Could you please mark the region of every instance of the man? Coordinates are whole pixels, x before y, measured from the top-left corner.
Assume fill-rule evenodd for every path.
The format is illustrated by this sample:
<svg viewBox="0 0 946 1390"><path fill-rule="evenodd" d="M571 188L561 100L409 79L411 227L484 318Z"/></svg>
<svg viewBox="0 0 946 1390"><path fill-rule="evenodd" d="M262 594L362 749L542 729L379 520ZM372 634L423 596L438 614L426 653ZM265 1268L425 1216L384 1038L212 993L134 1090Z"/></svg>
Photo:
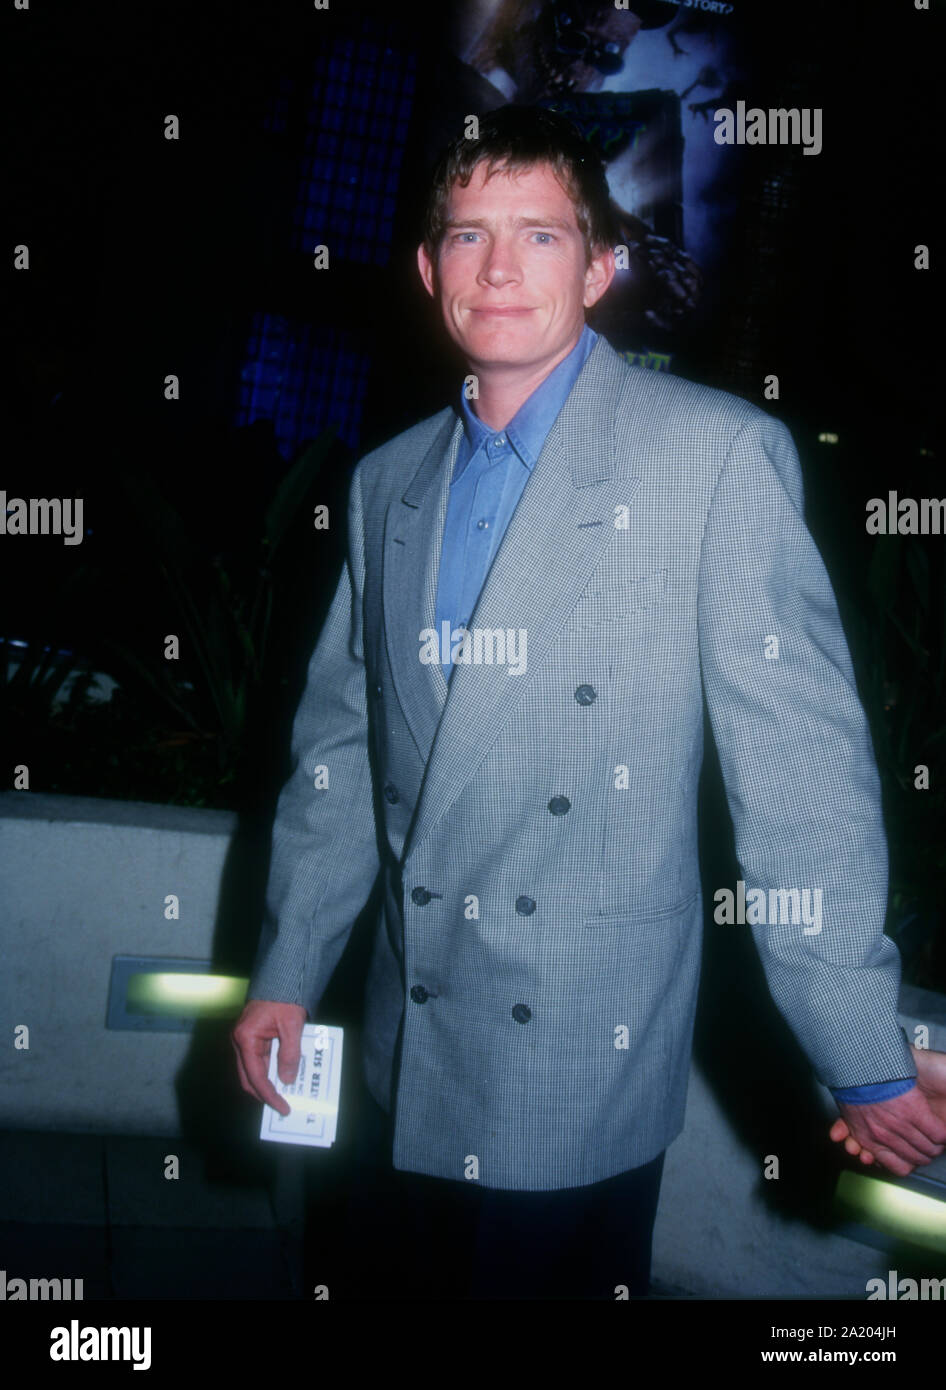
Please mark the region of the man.
<svg viewBox="0 0 946 1390"><path fill-rule="evenodd" d="M295 770L279 798L264 932L246 1009L233 1033L243 1089L286 1112L265 1074L271 1038L279 1037L281 1078L294 1076L301 1023L312 1016L378 873L385 883L365 1001L365 1077L375 1105L389 1114L394 1169L414 1176L413 1211L464 1212L447 1230L467 1232L471 1296L613 1296L616 1285L645 1293L663 1153L683 1127L703 924L697 852L696 791L703 750L702 691L716 737L746 890L821 893L821 930L797 918L751 926L774 998L863 1148L900 1174L944 1151L946 1124L931 1111L896 1014L899 954L883 933L887 863L876 766L829 580L804 523L800 467L787 429L755 407L725 393L629 366L583 320L615 274L602 166L562 117L513 105L483 118L478 140L457 140L435 174L418 269L469 369L458 412L448 407L363 458L350 486L348 559L313 659L292 735Z"/></svg>

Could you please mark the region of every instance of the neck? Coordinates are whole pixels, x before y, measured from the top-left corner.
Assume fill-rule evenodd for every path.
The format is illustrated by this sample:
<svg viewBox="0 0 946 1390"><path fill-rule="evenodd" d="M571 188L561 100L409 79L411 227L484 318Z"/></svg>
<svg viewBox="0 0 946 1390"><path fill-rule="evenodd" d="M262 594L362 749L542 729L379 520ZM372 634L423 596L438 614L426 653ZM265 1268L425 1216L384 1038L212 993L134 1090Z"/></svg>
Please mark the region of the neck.
<svg viewBox="0 0 946 1390"><path fill-rule="evenodd" d="M520 367L511 367L505 364L493 369L472 363L468 365L477 378L479 398L469 403L478 419L491 429L500 430L506 427L524 403L551 373L569 354L577 344L581 336L581 332L550 362Z"/></svg>

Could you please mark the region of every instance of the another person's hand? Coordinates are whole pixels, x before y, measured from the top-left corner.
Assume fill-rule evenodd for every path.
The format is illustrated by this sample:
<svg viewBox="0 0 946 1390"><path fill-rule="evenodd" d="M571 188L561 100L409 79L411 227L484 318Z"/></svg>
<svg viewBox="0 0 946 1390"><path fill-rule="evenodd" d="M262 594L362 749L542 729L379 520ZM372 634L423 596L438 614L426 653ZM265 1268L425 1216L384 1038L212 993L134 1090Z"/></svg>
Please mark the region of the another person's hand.
<svg viewBox="0 0 946 1390"><path fill-rule="evenodd" d="M946 1053L910 1046L917 1070L917 1084L914 1089L892 1100L871 1105L851 1106L838 1102L841 1115L830 1128L829 1135L834 1142L843 1142L846 1151L866 1165L878 1162L900 1176L906 1176L919 1163L926 1163L943 1151L946 1144Z"/></svg>
<svg viewBox="0 0 946 1390"><path fill-rule="evenodd" d="M236 1054L241 1089L285 1115L290 1114L291 1108L268 1079L269 1063L272 1038L278 1038L277 1070L279 1078L285 1085L294 1080L297 1074L301 1052L301 1035L308 1011L301 1005L261 1000L249 1000L230 1034Z"/></svg>

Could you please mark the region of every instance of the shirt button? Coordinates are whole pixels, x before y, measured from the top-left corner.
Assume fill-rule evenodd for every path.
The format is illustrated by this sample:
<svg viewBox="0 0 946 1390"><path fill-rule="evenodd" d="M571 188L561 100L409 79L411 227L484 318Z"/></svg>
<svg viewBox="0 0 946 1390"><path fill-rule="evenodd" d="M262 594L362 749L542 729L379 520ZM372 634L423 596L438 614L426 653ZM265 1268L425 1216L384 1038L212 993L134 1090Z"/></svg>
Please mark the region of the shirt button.
<svg viewBox="0 0 946 1390"><path fill-rule="evenodd" d="M494 442L496 445L501 447L505 444L505 440L504 436L500 435L495 438Z"/></svg>
<svg viewBox="0 0 946 1390"><path fill-rule="evenodd" d="M389 783L384 786L384 797L391 805L399 803L399 794L396 788L393 784Z"/></svg>
<svg viewBox="0 0 946 1390"><path fill-rule="evenodd" d="M597 697L597 692L591 685L583 684L578 687L575 692L575 699L579 704L587 706L592 704Z"/></svg>
<svg viewBox="0 0 946 1390"><path fill-rule="evenodd" d="M489 523L487 519L482 518L477 521L477 528L481 530L488 529Z"/></svg>
<svg viewBox="0 0 946 1390"><path fill-rule="evenodd" d="M527 1023L532 1017L531 1011L525 1004L517 1003L512 1009L512 1016L518 1023L523 1024Z"/></svg>
<svg viewBox="0 0 946 1390"><path fill-rule="evenodd" d="M527 916L533 914L536 908L536 903L532 898L525 895L521 895L516 900L515 907L518 914Z"/></svg>
<svg viewBox="0 0 946 1390"><path fill-rule="evenodd" d="M424 1003L428 997L428 991L421 985L415 985L411 987L410 996L413 1002L420 1004Z"/></svg>
<svg viewBox="0 0 946 1390"><path fill-rule="evenodd" d="M550 813L556 816L560 816L565 814L571 809L571 804L567 797L557 796L551 799L548 804L548 809Z"/></svg>
<svg viewBox="0 0 946 1390"><path fill-rule="evenodd" d="M426 905L431 899L431 893L423 887L415 887L411 893L411 899L417 905Z"/></svg>

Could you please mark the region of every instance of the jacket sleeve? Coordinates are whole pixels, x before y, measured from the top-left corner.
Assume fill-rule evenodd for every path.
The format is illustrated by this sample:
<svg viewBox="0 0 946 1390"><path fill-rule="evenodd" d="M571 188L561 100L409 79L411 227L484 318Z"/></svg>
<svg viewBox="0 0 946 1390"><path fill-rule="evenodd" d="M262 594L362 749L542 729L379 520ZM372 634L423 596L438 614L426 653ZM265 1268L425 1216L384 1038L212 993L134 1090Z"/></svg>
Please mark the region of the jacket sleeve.
<svg viewBox="0 0 946 1390"><path fill-rule="evenodd" d="M708 711L719 754L746 894L764 890L764 917L753 923L748 904L746 914L774 1000L825 1086L844 1088L917 1075L897 1015L901 957L885 933L888 863L879 780L872 745L834 595L824 564L804 521L802 471L786 426L758 411L738 432L717 481L703 534L698 602L700 657ZM801 904L808 889L809 923L789 909L791 890L798 890Z"/></svg>
<svg viewBox="0 0 946 1390"><path fill-rule="evenodd" d="M380 867L369 757L367 702L362 625L364 573L364 533L360 466L349 489L347 551L337 589L308 667L306 684L294 721L291 743L292 771L279 796L272 836L272 852L261 937L247 997L302 1004L312 1016L342 953L356 918L367 902Z"/></svg>

